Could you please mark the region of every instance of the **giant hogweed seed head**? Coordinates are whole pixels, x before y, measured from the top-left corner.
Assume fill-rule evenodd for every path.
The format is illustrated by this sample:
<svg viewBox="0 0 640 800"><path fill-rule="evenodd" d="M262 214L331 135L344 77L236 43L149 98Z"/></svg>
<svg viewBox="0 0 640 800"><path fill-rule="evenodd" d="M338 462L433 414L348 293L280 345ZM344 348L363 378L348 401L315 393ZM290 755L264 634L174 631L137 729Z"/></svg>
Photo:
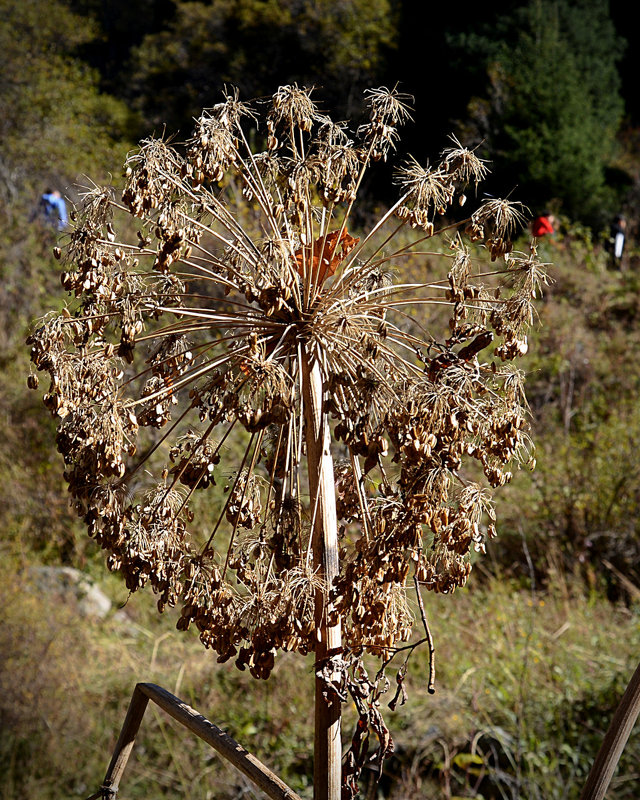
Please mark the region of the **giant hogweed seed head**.
<svg viewBox="0 0 640 800"><path fill-rule="evenodd" d="M28 338L34 369L50 374L45 403L59 422L57 440L74 506L132 592L150 583L162 608L180 606L179 629L195 626L204 645L261 679L269 676L278 650L310 652L316 647L314 599L319 591L330 596L330 613L342 626L344 649L335 663L341 682L380 741L380 759L391 750L390 737L376 707L385 680L368 678L361 657L368 652L388 663L414 627L406 595L412 580L432 591L449 592L467 582L472 556L495 531L490 489L510 480L509 463L531 459L521 372L503 364L525 353L533 301L546 277L535 255L510 254L503 268L477 269L475 250L462 242L465 226L472 240L485 241L494 261L510 253L523 210L511 201L487 200L464 221L448 225L441 278L421 284L399 282L402 264L438 233L436 222L487 171L483 162L455 141L435 167L422 167L412 158L396 171L401 200L359 237L352 232L351 214L365 170L397 146L400 125L410 118L406 97L384 88L368 92L370 120L354 134L318 112L307 89L281 87L267 104L245 104L232 92L201 116L183 154L164 139L147 139L127 158L121 203L111 188L89 187L76 214L77 223L60 255L63 285L72 298L69 310L44 318ZM304 372L308 362L320 369L323 411L331 418L332 439L346 458L336 475L340 555L339 574L331 586L324 586L311 541L315 499L307 495ZM427 331L420 321L420 309L449 308L441 331ZM266 115L267 149L255 153L247 129ZM118 237L123 211L138 225L135 235ZM193 516L210 493L213 521ZM361 766L352 752L348 788Z"/></svg>

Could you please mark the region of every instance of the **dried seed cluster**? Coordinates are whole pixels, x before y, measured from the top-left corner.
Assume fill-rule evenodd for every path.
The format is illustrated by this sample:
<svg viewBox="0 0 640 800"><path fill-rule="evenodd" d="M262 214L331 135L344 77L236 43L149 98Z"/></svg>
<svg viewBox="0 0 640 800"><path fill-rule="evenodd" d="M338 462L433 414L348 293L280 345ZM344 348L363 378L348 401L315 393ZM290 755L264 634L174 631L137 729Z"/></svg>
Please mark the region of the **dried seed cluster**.
<svg viewBox="0 0 640 800"><path fill-rule="evenodd" d="M414 625L406 593L416 585L444 593L464 584L471 570L470 554L495 533L490 489L510 480L512 462L531 460L521 372L507 363L525 353L534 300L546 278L535 254L512 254L512 239L523 212L511 201L487 200L465 220L447 225L449 240L442 249L443 275L425 285L403 285L396 277L405 258L437 234L437 219L464 204L467 185L481 182L488 168L457 141L432 168L410 160L396 172L400 200L359 238L349 233L350 213L365 171L376 160L388 158L398 143L400 125L410 118L405 97L382 87L366 94L370 120L353 134L318 111L308 90L287 85L267 103L242 104L234 93L203 114L183 151L151 138L127 159L121 203L110 188L88 189L65 247L56 253L63 263L62 284L72 298L69 309L44 319L28 338L33 365L51 377L44 404L60 419L57 439L75 508L132 592L149 583L159 597L159 609L179 604L181 630L195 624L203 644L260 678L268 677L278 650L314 651L321 617L343 626L342 655L317 669L341 696L352 695L361 713L346 775L352 789L363 762L363 741L373 729L382 758L393 746L378 710L384 675L370 682L360 660L365 650L389 662ZM313 539L316 498L308 496L305 369L311 364L320 371L325 415L344 461L335 470L341 565L335 582L326 586ZM449 309L448 328L428 334L406 311L410 308ZM483 268L463 240L465 229L472 240L483 242L500 267ZM266 117L265 150L250 148L247 127ZM210 491L217 519L197 522L192 508L202 506L203 489ZM115 233L126 211L138 227L132 241ZM231 465L227 457L241 445L244 455ZM404 696L400 679L394 703Z"/></svg>

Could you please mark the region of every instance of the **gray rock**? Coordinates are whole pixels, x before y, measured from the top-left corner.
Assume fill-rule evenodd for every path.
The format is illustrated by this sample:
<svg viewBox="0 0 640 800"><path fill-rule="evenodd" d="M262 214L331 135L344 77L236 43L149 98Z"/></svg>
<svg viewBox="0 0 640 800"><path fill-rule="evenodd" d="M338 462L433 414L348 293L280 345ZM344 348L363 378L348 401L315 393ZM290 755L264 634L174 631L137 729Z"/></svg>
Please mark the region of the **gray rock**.
<svg viewBox="0 0 640 800"><path fill-rule="evenodd" d="M102 619L108 615L112 607L112 602L101 589L92 582L90 578L80 571L70 567L61 567L39 566L29 568L28 577L38 590L48 594L58 595L66 602L73 603L79 614L85 617Z"/></svg>

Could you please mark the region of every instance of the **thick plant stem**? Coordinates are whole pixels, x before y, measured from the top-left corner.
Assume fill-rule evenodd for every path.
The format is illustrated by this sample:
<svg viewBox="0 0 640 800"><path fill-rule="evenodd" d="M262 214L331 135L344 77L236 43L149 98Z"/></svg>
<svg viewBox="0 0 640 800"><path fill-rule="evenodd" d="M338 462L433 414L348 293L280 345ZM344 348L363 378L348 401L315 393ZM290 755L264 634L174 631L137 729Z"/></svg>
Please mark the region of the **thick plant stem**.
<svg viewBox="0 0 640 800"><path fill-rule="evenodd" d="M302 365L309 485L312 516L314 520L313 539L314 568L320 572L324 585L328 587L338 573L338 546L333 463L330 452L330 433L327 417L323 410L323 384L319 364L304 356ZM314 791L314 800L339 800L341 791L341 705L339 697L323 680L316 677L315 696ZM328 615L331 609L326 591L319 590L316 595L315 615L316 637L316 670L327 668L329 679L338 678L331 671L332 659L341 654L341 623L329 624Z"/></svg>
<svg viewBox="0 0 640 800"><path fill-rule="evenodd" d="M580 800L603 800L630 734L640 714L640 664L630 681L615 713L581 795Z"/></svg>

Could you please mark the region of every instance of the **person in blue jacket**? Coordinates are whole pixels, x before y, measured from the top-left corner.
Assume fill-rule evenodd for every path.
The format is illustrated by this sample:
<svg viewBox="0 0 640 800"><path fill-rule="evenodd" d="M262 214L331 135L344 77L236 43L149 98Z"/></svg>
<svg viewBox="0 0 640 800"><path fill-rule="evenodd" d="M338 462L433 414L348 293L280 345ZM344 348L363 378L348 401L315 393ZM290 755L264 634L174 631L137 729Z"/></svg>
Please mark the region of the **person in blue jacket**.
<svg viewBox="0 0 640 800"><path fill-rule="evenodd" d="M64 230L68 223L67 211L65 202L58 190L47 189L42 195L40 201L40 208L45 220L54 226L60 231Z"/></svg>

